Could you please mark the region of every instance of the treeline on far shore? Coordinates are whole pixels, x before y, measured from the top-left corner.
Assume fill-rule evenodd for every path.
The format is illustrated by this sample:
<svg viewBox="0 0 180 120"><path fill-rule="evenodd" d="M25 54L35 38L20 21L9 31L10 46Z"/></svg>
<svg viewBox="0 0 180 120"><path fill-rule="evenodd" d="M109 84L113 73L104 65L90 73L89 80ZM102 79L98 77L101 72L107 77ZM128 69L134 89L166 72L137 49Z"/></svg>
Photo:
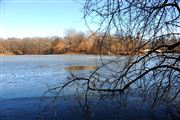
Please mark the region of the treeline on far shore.
<svg viewBox="0 0 180 120"><path fill-rule="evenodd" d="M148 42L144 40L141 40L137 37L126 36L106 35L102 34L100 35L96 33L86 34L79 32L73 31L75 32L70 32L64 37L52 37L42 38L38 37L30 38L25 38L21 39L17 38L0 39L0 54L11 55L16 54L14 55L35 54L91 54L118 55L127 55L131 54L136 53L140 54L148 51L152 48L156 46L171 44L178 42L180 39L172 39L174 38L168 39L162 38L158 40L155 42ZM158 52L175 52L180 53L180 46L177 47L169 51L162 49L158 50Z"/></svg>

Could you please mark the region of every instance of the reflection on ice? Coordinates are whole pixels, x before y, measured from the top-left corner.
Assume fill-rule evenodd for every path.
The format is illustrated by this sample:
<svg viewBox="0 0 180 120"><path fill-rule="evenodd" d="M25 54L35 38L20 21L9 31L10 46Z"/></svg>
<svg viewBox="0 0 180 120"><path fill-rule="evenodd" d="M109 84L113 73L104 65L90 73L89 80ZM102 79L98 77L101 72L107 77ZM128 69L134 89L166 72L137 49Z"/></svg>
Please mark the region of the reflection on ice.
<svg viewBox="0 0 180 120"><path fill-rule="evenodd" d="M74 71L87 70L94 70L98 67L94 66L68 66L70 67L65 67L65 70L70 71Z"/></svg>

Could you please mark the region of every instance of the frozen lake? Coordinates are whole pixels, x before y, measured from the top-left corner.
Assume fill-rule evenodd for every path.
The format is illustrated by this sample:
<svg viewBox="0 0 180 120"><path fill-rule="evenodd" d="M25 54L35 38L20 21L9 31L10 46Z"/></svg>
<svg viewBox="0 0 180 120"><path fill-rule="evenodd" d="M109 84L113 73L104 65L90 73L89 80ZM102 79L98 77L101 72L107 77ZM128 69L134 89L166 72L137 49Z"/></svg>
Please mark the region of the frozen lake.
<svg viewBox="0 0 180 120"><path fill-rule="evenodd" d="M41 111L50 101L41 101L40 99L44 92L50 88L61 84L66 81L71 71L72 72L80 73L85 75L89 73L101 64L102 60L99 56L91 55L25 55L21 56L1 56L0 93L0 120L34 120L42 117L38 115ZM131 99L129 105L123 104L118 110L121 114L114 115L115 113L113 106L111 103L103 105L98 103L93 100L91 108L94 111L93 116L93 120L101 120L99 119L107 120L111 119L116 120L122 119L123 120L136 119L134 120L155 119L160 120L166 118L165 114L160 115L158 113L165 113L164 108L159 108L155 110L150 109L149 105L142 109L141 106L137 106ZM56 117L63 119L72 119L77 120L84 119L81 113L82 111L79 105L75 101L72 95L75 88L72 88L68 91L66 91L66 96L69 101L63 100L65 98L58 98L59 100L53 103L47 111L43 112L43 116L48 119L56 119ZM107 62L113 59L113 56L102 56L103 62ZM73 110L81 114L79 118L72 110ZM148 64L148 66L153 66L154 62ZM123 62L125 57L120 57ZM120 66L116 66L119 70ZM116 68L113 66L114 70ZM138 111L140 112L133 112Z"/></svg>
<svg viewBox="0 0 180 120"><path fill-rule="evenodd" d="M63 82L67 77L69 73L69 70L74 69L73 66L89 66L91 67L86 67L84 71L89 72L93 69L94 66L97 66L100 61L98 56L90 55L38 55L26 55L22 56L2 56L1 59L1 64L0 85L1 91L0 98L3 99L20 98L39 97L51 86L59 84ZM79 67L82 72L83 68ZM111 57L104 57L108 59Z"/></svg>

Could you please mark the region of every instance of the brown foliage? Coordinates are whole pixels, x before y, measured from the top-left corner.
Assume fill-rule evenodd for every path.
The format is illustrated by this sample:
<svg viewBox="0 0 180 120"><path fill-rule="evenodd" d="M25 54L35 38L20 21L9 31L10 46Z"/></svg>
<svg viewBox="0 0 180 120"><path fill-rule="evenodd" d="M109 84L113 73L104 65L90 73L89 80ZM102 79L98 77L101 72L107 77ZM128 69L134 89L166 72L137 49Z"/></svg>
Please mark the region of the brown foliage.
<svg viewBox="0 0 180 120"><path fill-rule="evenodd" d="M138 53L142 53L146 52L146 50L155 48L153 47L155 46L170 45L179 41L179 39L168 38L162 38L155 42L146 43L144 40L141 40L136 37L124 36L106 35L104 36L103 34L99 35L96 33L92 33L86 36L85 37L84 33L78 32L70 32L63 38L56 37L48 38L25 38L21 39L15 38L9 38L6 40L1 40L0 48L0 53L3 54L11 53L19 55L26 54L57 54L72 53L93 54L124 55L132 55ZM163 52L180 52L180 47L178 46L172 49L167 49L166 47L162 47L161 50Z"/></svg>

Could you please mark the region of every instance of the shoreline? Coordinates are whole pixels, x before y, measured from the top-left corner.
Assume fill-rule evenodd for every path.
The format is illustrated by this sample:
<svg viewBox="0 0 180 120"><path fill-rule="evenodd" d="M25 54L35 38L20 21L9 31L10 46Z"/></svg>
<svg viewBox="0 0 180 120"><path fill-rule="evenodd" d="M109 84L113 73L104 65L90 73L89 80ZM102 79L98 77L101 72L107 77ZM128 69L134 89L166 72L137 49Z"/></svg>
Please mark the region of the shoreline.
<svg viewBox="0 0 180 120"><path fill-rule="evenodd" d="M95 55L110 56L129 56L144 55L148 53L144 53L132 54L96 54L82 53L69 53L55 54L24 54L18 55L20 54L15 54L11 53L13 54L9 53L11 54L6 54L2 53L1 55L0 53L0 56L28 56L26 55L31 56L32 55L33 56L38 55L36 56L43 55L43 56L50 55ZM180 53L176 52L177 53L173 52L175 53L169 52L164 53L166 52L160 52L162 53L156 53L159 54L180 54Z"/></svg>

